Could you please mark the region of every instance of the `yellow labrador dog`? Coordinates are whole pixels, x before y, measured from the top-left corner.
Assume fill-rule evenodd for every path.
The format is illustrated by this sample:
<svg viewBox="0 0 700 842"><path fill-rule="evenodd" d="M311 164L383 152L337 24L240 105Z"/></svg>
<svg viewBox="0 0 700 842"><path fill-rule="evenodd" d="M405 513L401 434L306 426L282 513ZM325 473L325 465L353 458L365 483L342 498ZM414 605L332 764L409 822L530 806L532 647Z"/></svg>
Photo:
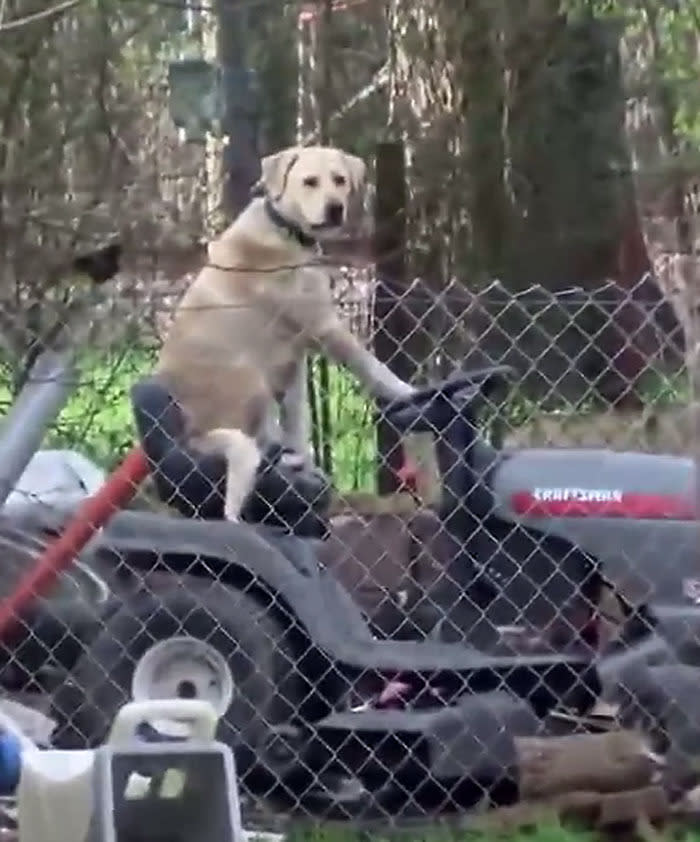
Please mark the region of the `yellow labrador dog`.
<svg viewBox="0 0 700 842"><path fill-rule="evenodd" d="M391 399L408 396L414 390L386 367L349 332L334 309L329 274L319 262L319 242L345 225L350 197L364 185L365 165L360 159L333 147L292 147L263 159L257 196L226 231L208 246L208 262L182 299L161 351L157 370L185 412L192 446L223 454L227 462L225 516L236 521L253 486L263 447L273 435L270 420L279 404L283 444L308 459L308 431L305 369L306 353L318 351L350 370L373 396Z"/></svg>

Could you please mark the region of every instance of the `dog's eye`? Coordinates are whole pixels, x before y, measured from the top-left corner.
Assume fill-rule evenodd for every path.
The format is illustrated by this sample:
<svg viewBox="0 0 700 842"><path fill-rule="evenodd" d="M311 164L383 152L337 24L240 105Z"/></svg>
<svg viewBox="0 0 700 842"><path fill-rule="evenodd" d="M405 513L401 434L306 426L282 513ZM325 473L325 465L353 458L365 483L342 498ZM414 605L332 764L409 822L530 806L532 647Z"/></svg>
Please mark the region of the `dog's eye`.
<svg viewBox="0 0 700 842"><path fill-rule="evenodd" d="M303 184L305 187L312 188L318 187L319 183L318 177L314 176L308 176L303 179Z"/></svg>
<svg viewBox="0 0 700 842"><path fill-rule="evenodd" d="M345 176L337 174L333 175L333 181L336 186L340 187L345 186L346 180Z"/></svg>

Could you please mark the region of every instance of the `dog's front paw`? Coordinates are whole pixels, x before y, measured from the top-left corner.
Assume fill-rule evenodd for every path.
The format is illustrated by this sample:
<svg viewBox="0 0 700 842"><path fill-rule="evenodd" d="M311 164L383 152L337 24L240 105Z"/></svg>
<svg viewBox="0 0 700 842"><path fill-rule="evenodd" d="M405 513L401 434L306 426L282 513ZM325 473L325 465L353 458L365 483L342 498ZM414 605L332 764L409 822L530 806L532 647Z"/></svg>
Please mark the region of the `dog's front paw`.
<svg viewBox="0 0 700 842"><path fill-rule="evenodd" d="M304 454L294 450L285 449L280 456L280 464L285 467L296 469L302 469L308 465L308 457Z"/></svg>
<svg viewBox="0 0 700 842"><path fill-rule="evenodd" d="M239 513L237 509L233 509L226 506L224 508L224 517L227 522L238 523L240 519Z"/></svg>
<svg viewBox="0 0 700 842"><path fill-rule="evenodd" d="M390 404L399 401L405 401L411 399L419 389L408 383L401 383L392 390L391 396L385 396L379 400L380 405L383 404Z"/></svg>

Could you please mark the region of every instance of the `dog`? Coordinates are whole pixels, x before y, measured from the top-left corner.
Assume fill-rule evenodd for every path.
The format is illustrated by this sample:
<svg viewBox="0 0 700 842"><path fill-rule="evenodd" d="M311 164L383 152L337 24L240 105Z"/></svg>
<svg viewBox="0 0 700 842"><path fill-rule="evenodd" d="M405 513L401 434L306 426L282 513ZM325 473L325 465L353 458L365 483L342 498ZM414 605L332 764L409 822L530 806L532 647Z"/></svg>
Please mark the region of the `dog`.
<svg viewBox="0 0 700 842"><path fill-rule="evenodd" d="M313 146L288 148L261 160L261 176L248 206L228 228L208 246L208 261L183 297L161 349L156 369L187 417L189 443L204 452L219 452L227 460L225 518L236 521L251 490L266 447L277 437L302 460L309 460L309 427L306 388L306 354L318 351L350 371L374 398L389 400L409 397L414 389L373 356L343 324L333 304L329 272L320 261L320 245L326 236L336 234L345 225L351 202L364 185L367 170L362 160L333 147ZM275 408L279 406L279 425L273 423Z"/></svg>

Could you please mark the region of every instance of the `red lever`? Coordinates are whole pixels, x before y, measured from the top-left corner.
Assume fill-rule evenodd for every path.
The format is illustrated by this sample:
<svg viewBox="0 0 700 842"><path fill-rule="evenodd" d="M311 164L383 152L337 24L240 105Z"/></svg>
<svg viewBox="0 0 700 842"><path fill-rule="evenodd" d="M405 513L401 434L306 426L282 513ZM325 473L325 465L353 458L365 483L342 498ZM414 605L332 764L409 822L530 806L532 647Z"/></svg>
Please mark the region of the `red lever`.
<svg viewBox="0 0 700 842"><path fill-rule="evenodd" d="M114 512L124 507L134 496L140 485L149 474L148 462L141 448L135 448L109 477L97 493L83 502L61 534L47 545L37 559L33 567L25 574L11 594L0 603L0 640L4 640L14 628L21 616L37 597L44 595L52 588L62 573L72 565L91 537L107 522Z"/></svg>

